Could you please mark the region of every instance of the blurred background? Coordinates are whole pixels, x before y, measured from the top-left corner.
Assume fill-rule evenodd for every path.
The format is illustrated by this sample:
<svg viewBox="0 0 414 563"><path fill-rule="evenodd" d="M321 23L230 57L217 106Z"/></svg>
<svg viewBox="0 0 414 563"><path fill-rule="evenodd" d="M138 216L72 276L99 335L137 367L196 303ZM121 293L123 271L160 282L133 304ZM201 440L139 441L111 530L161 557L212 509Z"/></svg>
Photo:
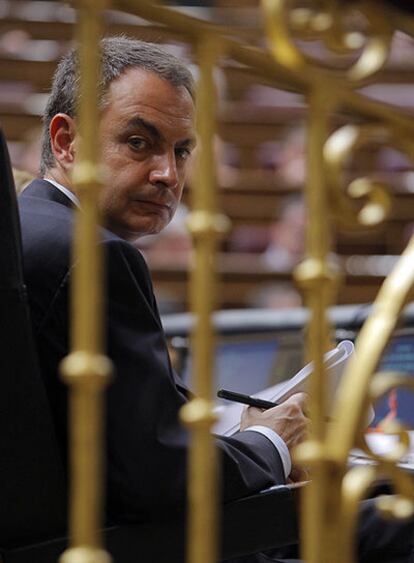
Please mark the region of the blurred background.
<svg viewBox="0 0 414 563"><path fill-rule="evenodd" d="M220 207L231 220L231 230L221 243L217 264L221 282L217 308L283 308L299 306L303 302L292 281L292 271L304 256L306 221L304 190L306 179L306 100L298 94L280 90L230 59L223 59L216 73L218 104L215 149L217 165L216 172ZM72 44L76 14L69 3L47 0L0 0L0 121L6 134L20 190L38 172L42 113L57 60ZM334 223L331 260L343 272L344 278L337 303L345 304L372 302L381 283L395 262L414 230L414 169L401 151L381 145L367 144L346 163L345 178L347 182L361 176L369 176L388 183L393 194L390 218L379 227L356 233L343 231ZM187 182L182 205L173 222L161 235L145 237L137 243L148 259L162 313L188 310L187 291L188 273L192 263L191 241L186 230L186 217L191 207L191 189L197 179L194 165ZM362 92L371 98L398 106L410 113L414 112L414 38L400 31L394 35L388 64L376 77L375 84L362 87ZM222 26L229 35L238 36L251 45L267 48L259 3L254 0L240 1L174 3L174 7ZM125 34L164 45L173 53L188 60L197 77L197 61L188 41L158 25L114 11L107 11L105 34ZM319 41L298 41L302 51L317 59L332 59L338 67L347 66L358 54L332 56ZM362 117L342 111L331 118L332 131L345 123L362 123ZM365 22L350 11L349 22L363 31ZM409 3L396 1L400 8L410 8Z"/></svg>

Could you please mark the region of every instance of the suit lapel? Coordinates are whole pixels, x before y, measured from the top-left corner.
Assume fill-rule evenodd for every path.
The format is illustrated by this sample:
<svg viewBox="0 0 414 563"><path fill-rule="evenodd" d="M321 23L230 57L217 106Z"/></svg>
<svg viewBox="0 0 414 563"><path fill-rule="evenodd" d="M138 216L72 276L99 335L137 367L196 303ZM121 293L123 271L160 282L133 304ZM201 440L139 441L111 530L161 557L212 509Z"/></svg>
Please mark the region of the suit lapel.
<svg viewBox="0 0 414 563"><path fill-rule="evenodd" d="M56 202L70 208L74 208L75 207L71 200L62 192L58 189L52 184L46 180L40 179L36 179L27 186L19 197L24 197L29 196Z"/></svg>

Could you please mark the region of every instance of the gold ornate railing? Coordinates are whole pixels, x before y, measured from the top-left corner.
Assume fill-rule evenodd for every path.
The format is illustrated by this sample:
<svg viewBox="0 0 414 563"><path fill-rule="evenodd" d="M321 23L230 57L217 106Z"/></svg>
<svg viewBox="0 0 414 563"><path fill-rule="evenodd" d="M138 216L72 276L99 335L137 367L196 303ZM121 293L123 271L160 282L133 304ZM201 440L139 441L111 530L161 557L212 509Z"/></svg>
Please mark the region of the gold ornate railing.
<svg viewBox="0 0 414 563"><path fill-rule="evenodd" d="M60 559L62 563L109 563L111 558L102 547L100 533L103 523L104 490L103 483L103 455L104 451L103 428L103 393L109 381L112 365L103 352L103 316L102 249L98 242L98 229L99 219L97 202L100 184L99 163L99 146L96 142L96 132L99 115L98 104L99 52L97 45L100 37L102 17L106 0L91 0L79 3L77 34L80 47L80 69L81 79L79 116L81 141L79 149L79 161L74 172L74 178L82 209L77 212L73 254L76 265L72 285L72 316L71 353L64 360L61 367L63 377L70 387L69 407L71 426L70 431L71 489L69 523L71 543Z"/></svg>
<svg viewBox="0 0 414 563"><path fill-rule="evenodd" d="M414 120L398 109L369 99L356 90L369 82L386 60L395 27L414 34L414 21L374 2L364 1L347 4L331 0L307 2L304 8L285 0L262 0L270 53L244 45L220 28L148 1L116 0L109 6L95 0L78 0L83 89L80 117L83 134L82 159L75 173L84 212L78 219L75 252L79 263L75 288L73 352L64 363L64 372L72 388L72 500L71 523L73 545L61 560L67 563L100 563L107 560L97 533L102 500L100 451L90 444L101 445L101 394L110 372L108 361L101 356L101 292L97 292L100 263L96 242L98 169L94 134L98 117L96 107L97 45L101 12L106 7L117 8L173 28L194 45L200 67L201 79L198 100L198 130L202 149L194 205L189 224L198 256L192 278L192 301L197 320L194 335L197 398L184 408L181 418L191 427L193 439L190 460L190 536L189 559L192 563L212 563L217 560L217 497L215 448L209 431L213 422L211 376L214 337L210 322L215 293L214 256L217 238L226 228L226 222L216 209L213 167L214 100L213 69L223 54L251 68L281 88L306 94L309 105L308 130L308 177L306 196L309 213L306 260L296 269L296 279L304 291L311 314L308 349L315 366L311 384L312 437L297 450L297 459L311 470L312 483L307 487L302 506L303 556L310 563L351 563L353 559L352 535L355 531L357 506L380 470L391 478L398 495L380 502L380 508L397 517L406 517L414 508L414 484L396 465L408 442L402 428L392 429L400 434L401 443L387 459L373 456L378 465L346 470L349 450L363 441L363 430L368 403L398 384L413 385L406 379L390 375L374 376L378 362L414 282L414 241L410 244L397 267L384 285L374 306L374 313L361 332L357 346L357 358L350 363L339 390L332 423L325 422L326 386L322 357L329 344L330 331L325 312L334 299L339 276L329 263L331 223L338 217L348 228L375 224L385 219L391 204L385 187L363 177L344 187L341 173L346 159L366 141L393 145L414 157ZM322 40L329 51L344 52L361 49L349 68L338 70L335 65L311 59L298 48L295 38ZM350 123L330 135L333 113L345 109L371 122L358 126ZM361 30L347 29L347 10L359 11L367 22L365 41ZM354 208L354 201L363 199L365 205Z"/></svg>
<svg viewBox="0 0 414 563"><path fill-rule="evenodd" d="M218 478L216 448L210 429L215 420L213 409L213 361L214 347L211 317L215 304L215 297L213 289L215 284L215 271L214 264L217 239L226 229L227 223L226 218L218 214L215 199L215 175L213 146L215 127L215 88L213 73L217 58L220 53L220 41L214 41L211 35L207 34L199 38L197 55L200 66L200 78L197 91L198 106L197 117L198 131L201 145L197 173L199 184L194 195L194 206L188 222L189 229L193 236L196 250L196 263L193 272L191 292L191 303L196 319L193 335L195 386L196 398L190 401L182 410L182 419L192 430L192 446L190 454L188 493L189 503L188 560L201 563L206 563L217 560L217 498L218 494L217 487ZM209 510L202 510L207 506Z"/></svg>

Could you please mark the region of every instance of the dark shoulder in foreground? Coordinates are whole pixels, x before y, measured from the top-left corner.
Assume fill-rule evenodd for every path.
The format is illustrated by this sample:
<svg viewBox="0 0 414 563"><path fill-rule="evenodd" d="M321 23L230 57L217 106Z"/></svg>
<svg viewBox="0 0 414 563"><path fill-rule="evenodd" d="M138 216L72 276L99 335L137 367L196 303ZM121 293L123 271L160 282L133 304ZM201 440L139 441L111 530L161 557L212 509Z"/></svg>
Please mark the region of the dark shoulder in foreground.
<svg viewBox="0 0 414 563"><path fill-rule="evenodd" d="M72 262L72 244L75 221L75 212L74 205L68 197L48 182L43 180L35 180L26 188L18 198L23 248L24 275L27 284L32 287L42 287L42 291L46 291L50 296L54 294L59 286L68 275ZM100 228L101 240L106 247L119 247L139 258L140 266L146 269L145 262L140 252L132 245L106 229Z"/></svg>
<svg viewBox="0 0 414 563"><path fill-rule="evenodd" d="M71 247L75 220L74 205L68 197L48 182L44 180L34 180L20 195L18 199L20 218L24 245L35 251L39 245L50 252L50 259L58 257L67 258ZM122 241L118 236L103 228L100 233L103 241L116 240Z"/></svg>

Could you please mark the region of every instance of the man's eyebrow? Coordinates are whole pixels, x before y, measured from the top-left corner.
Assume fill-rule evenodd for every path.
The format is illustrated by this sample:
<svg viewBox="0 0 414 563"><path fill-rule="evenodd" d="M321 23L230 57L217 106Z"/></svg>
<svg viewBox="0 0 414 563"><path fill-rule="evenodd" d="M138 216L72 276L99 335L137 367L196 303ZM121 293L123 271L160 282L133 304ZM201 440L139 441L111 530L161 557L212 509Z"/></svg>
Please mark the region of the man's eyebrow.
<svg viewBox="0 0 414 563"><path fill-rule="evenodd" d="M193 150L195 147L197 142L195 136L184 140L177 143L177 146L181 148L187 148L191 150Z"/></svg>
<svg viewBox="0 0 414 563"><path fill-rule="evenodd" d="M128 130L136 128L143 128L154 137L158 139L162 138L161 134L155 125L140 117L137 116L128 121L127 128Z"/></svg>
<svg viewBox="0 0 414 563"><path fill-rule="evenodd" d="M143 118L137 116L128 121L127 130L132 130L136 128L143 128L156 139L161 140L163 137L161 133L155 125L148 121ZM196 140L195 136L191 136L191 137L180 142L176 144L181 147L187 147L193 149L196 145Z"/></svg>

